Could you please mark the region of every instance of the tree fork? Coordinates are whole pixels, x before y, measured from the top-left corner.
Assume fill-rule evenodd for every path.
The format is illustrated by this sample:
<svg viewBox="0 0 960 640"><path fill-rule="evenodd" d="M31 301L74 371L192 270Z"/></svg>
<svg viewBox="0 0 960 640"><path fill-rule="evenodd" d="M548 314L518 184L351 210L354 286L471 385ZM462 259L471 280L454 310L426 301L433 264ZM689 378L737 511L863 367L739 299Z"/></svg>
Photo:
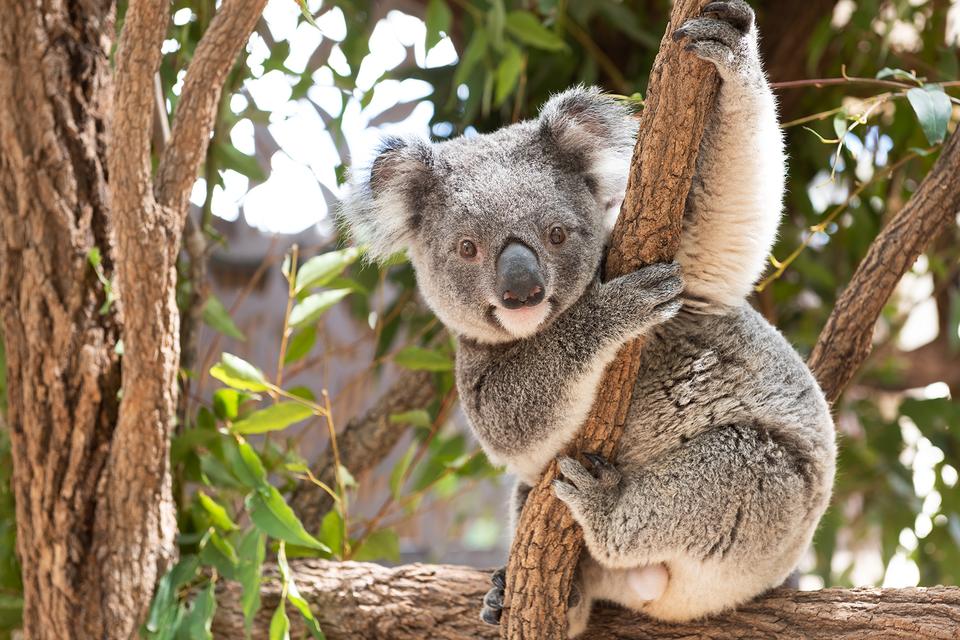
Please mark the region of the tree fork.
<svg viewBox="0 0 960 640"><path fill-rule="evenodd" d="M679 246L683 214L708 114L714 103L719 83L714 67L685 52L670 36L687 19L699 15L706 0L678 0L674 5L651 74L632 161L626 194L607 255L605 277L609 279L634 271L646 264L672 260ZM529 495L516 530L507 569L507 582L500 637L511 640L566 638L567 600L583 545L583 535L566 506L554 496L551 484L558 474L555 460ZM606 372L589 417L569 449L573 452L597 452L613 458L622 433L640 361L640 339L624 346Z"/></svg>

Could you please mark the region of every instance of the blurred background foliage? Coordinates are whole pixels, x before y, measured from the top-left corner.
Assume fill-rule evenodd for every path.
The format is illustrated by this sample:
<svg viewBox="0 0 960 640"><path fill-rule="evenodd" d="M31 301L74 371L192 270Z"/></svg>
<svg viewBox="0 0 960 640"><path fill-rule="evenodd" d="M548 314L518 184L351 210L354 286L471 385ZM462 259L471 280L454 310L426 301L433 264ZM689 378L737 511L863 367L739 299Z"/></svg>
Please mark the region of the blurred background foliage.
<svg viewBox="0 0 960 640"><path fill-rule="evenodd" d="M531 116L550 94L576 83L597 84L642 108L642 93L671 8L666 0L385 0L380 2L272 0L227 83L206 162L195 186L180 267L183 366L180 423L171 449L179 514L181 562L162 580L144 633L151 637L206 637L216 604L212 587L218 579L238 579L245 587L244 611L253 615L263 559L297 555L387 561L451 559L491 565L506 557L505 483L465 430L452 381L452 343L415 294L413 273L401 255L382 267L368 264L339 236L332 216L351 165L362 171L382 135L473 136ZM937 158L941 141L960 119L960 3L943 0L809 0L803 3L755 2L769 76L777 85L790 159L786 213L769 272L752 301L804 353L809 352L838 295L885 220L902 207ZM801 586L959 584L960 574L960 250L954 227L918 260L877 323L875 352L836 408L841 454L835 499L804 565ZM154 147L160 149L195 47L216 11L215 0L175 1L159 81ZM0 428L0 627L15 628L19 605L8 439ZM302 612L315 637L323 636L285 569L286 598ZM273 619L280 634L287 622L281 606Z"/></svg>

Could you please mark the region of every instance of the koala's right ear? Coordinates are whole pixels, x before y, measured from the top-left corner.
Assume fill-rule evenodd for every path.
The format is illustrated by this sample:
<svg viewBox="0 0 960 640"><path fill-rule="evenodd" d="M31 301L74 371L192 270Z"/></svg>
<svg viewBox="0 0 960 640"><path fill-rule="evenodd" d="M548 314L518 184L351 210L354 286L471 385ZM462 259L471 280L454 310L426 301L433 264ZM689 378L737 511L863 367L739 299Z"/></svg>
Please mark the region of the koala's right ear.
<svg viewBox="0 0 960 640"><path fill-rule="evenodd" d="M422 220L420 211L424 196L435 186L434 153L430 144L424 141L387 138L367 173L351 173L350 193L340 206L339 216L356 242L367 245L369 257L374 260L383 260L410 245Z"/></svg>

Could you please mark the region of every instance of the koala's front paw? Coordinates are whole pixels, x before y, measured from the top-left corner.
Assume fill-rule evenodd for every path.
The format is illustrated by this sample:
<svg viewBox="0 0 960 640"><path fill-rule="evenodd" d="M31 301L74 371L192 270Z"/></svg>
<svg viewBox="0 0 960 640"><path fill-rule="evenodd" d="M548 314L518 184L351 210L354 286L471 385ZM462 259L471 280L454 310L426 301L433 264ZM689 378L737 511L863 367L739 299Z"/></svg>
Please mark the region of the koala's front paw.
<svg viewBox="0 0 960 640"><path fill-rule="evenodd" d="M644 330L651 326L664 322L674 316L682 305L677 298L683 290L684 285L680 272L680 265L674 262L654 264L617 278L603 285L604 296L609 305L610 317L620 318L631 336Z"/></svg>
<svg viewBox="0 0 960 640"><path fill-rule="evenodd" d="M555 495L567 504L577 521L586 529L592 528L594 524L604 520L619 497L622 475L614 465L601 456L594 454L584 454L594 470L591 474L577 459L562 457L559 462L559 467L564 479L554 480L553 485Z"/></svg>
<svg viewBox="0 0 960 640"><path fill-rule="evenodd" d="M685 49L691 51L700 58L714 63L725 78L733 76L752 77L759 75L760 66L757 44L754 13L751 7L744 0L726 0L711 2L704 6L702 17L690 19L672 34L674 40L689 39Z"/></svg>
<svg viewBox="0 0 960 640"><path fill-rule="evenodd" d="M492 625L499 625L502 613L504 599L505 581L505 567L499 569L492 574L491 579L492 587L484 596L480 617L482 622Z"/></svg>

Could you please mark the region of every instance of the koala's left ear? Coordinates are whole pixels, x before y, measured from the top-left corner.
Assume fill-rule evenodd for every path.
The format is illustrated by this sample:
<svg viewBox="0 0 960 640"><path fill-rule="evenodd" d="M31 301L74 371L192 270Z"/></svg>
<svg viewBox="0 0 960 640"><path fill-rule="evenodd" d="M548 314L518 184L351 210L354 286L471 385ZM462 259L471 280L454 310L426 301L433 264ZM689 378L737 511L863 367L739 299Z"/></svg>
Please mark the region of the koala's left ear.
<svg viewBox="0 0 960 640"><path fill-rule="evenodd" d="M367 174L351 174L350 195L341 203L339 215L356 241L367 245L369 258L383 260L410 245L421 222L421 205L424 198L435 185L436 178L433 148L428 141L387 138L383 143Z"/></svg>
<svg viewBox="0 0 960 640"><path fill-rule="evenodd" d="M562 153L577 158L598 201L605 207L618 205L624 194L638 123L624 105L595 87L578 86L554 96L542 107L539 118L541 134Z"/></svg>

